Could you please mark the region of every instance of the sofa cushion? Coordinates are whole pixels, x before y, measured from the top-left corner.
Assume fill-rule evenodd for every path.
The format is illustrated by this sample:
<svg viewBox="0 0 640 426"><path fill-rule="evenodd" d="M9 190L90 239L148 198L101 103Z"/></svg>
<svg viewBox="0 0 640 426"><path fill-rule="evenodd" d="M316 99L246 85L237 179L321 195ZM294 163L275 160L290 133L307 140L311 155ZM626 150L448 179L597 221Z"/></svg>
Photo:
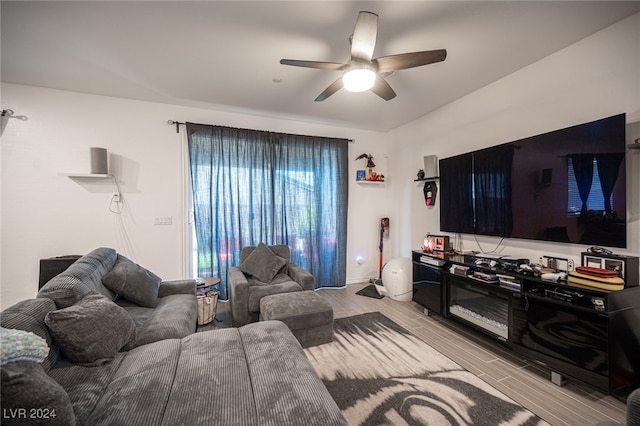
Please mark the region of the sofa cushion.
<svg viewBox="0 0 640 426"><path fill-rule="evenodd" d="M56 305L52 300L43 298L37 299L29 299L21 301L4 310L0 316L0 325L5 328L22 330L33 333L44 339L49 348L48 356L42 363L44 370L48 371L52 365L56 363L59 357L59 348L55 345L47 327L44 321L45 316L51 311L56 310Z"/></svg>
<svg viewBox="0 0 640 426"><path fill-rule="evenodd" d="M27 361L10 362L1 367L1 397L4 420L11 424L11 414L16 413L15 424L32 424L75 425L75 420L74 412L68 395L65 391L55 380L48 376L39 363ZM29 416L37 413L37 420Z"/></svg>
<svg viewBox="0 0 640 426"><path fill-rule="evenodd" d="M88 368L85 366L74 364L66 360L62 360L55 365L47 374L62 386L67 393L71 401L76 418L76 422L80 425L90 425L87 421L89 414L92 413L111 382L112 378L127 354L123 352L119 352L111 362L101 365Z"/></svg>
<svg viewBox="0 0 640 426"><path fill-rule="evenodd" d="M250 376L252 367L246 360L244 344L238 328L226 328L197 333L182 339L182 350L171 395L166 408L163 424L170 425L184 424L184 419L188 418L190 424L214 425L266 425L255 415L254 392L270 392L271 389L254 387ZM214 396L210 398L198 397L198 389L207 389L206 393ZM184 391L194 389L194 393Z"/></svg>
<svg viewBox="0 0 640 426"><path fill-rule="evenodd" d="M198 399L201 395L201 390L214 398L218 395L209 394L206 386L198 389L193 388L182 388L176 389L174 384L178 373L177 365L181 357L181 341L177 339L169 339L149 345L145 345L125 353L111 375L95 406L84 420L85 425L156 425L167 424L161 420L165 415L166 405L171 393L176 392L186 399ZM190 421L190 417L186 417L176 424L196 424ZM71 398L84 396L69 393ZM116 360L120 359L121 353Z"/></svg>
<svg viewBox="0 0 640 426"><path fill-rule="evenodd" d="M50 331L54 341L58 344L64 356L75 362L90 365L98 365L112 359L116 354L133 336L135 329L135 324L133 320L125 310L102 295L92 294L70 307L48 313L45 318L45 322Z"/></svg>
<svg viewBox="0 0 640 426"><path fill-rule="evenodd" d="M118 255L114 266L102 277L102 281L105 286L115 293L141 306L152 308L156 307L158 302L158 290L161 280L157 275L132 261L122 255Z"/></svg>
<svg viewBox="0 0 640 426"><path fill-rule="evenodd" d="M116 260L117 255L114 249L106 248L98 248L83 256L70 266L65 271L53 278L39 290L37 297L52 299L59 309L65 308L71 306L89 294L96 293L102 294L112 300L115 298L115 295L103 285L101 279L113 266Z"/></svg>
<svg viewBox="0 0 640 426"><path fill-rule="evenodd" d="M196 294L196 279L181 279L183 280L161 281L158 291L158 297L160 298L165 297L169 295L180 294Z"/></svg>
<svg viewBox="0 0 640 426"><path fill-rule="evenodd" d="M249 285L248 311L254 313L260 312L260 301L262 297L275 294L302 291L302 287L297 283L284 274L278 274L274 279L272 283L267 284L252 278L248 279Z"/></svg>
<svg viewBox="0 0 640 426"><path fill-rule="evenodd" d="M150 343L166 339L185 337L195 332L197 324L197 300L194 294L175 294L160 298L157 308L145 308L126 301L117 301L123 307L135 322L136 326L135 336L122 350L129 350Z"/></svg>
<svg viewBox="0 0 640 426"><path fill-rule="evenodd" d="M267 247L264 243L260 243L247 257L240 265L240 270L245 273L255 277L262 282L269 283L288 262L287 260L277 255Z"/></svg>
<svg viewBox="0 0 640 426"><path fill-rule="evenodd" d="M156 424L161 425L188 424L264 425L299 424L300 419L308 419L310 424L335 425L347 425L339 409L320 380L295 339L282 322L268 321L240 328L228 328L196 333L182 339L169 339L141 346L128 352L119 352L113 362L98 367L86 368L62 362L59 367L51 370L50 375L64 387L71 399L79 424Z"/></svg>
<svg viewBox="0 0 640 426"><path fill-rule="evenodd" d="M277 321L265 321L244 326L239 329L245 352L246 362L249 367L257 415L261 425L294 425L304 423L311 425L346 425L347 423L336 403L319 377L296 339L284 323Z"/></svg>
<svg viewBox="0 0 640 426"><path fill-rule="evenodd" d="M183 424L186 417L190 424L251 425L263 425L267 426L308 424L324 425L347 425L341 412L305 355L295 338L283 323L276 321L249 324L239 328L228 328L197 333L182 339L182 352L177 368L176 377L162 424ZM198 397L182 390L206 388L215 397L209 398Z"/></svg>

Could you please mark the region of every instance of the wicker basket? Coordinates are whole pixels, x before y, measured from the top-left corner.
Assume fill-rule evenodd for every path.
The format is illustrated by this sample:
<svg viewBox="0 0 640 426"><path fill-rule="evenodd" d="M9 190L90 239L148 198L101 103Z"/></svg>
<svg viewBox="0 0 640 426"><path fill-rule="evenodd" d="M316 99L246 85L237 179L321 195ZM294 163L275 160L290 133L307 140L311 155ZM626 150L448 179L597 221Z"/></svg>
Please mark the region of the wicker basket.
<svg viewBox="0 0 640 426"><path fill-rule="evenodd" d="M218 292L210 292L210 296L197 296L198 310L198 325L203 325L208 324L214 320L216 314L216 310L218 298Z"/></svg>

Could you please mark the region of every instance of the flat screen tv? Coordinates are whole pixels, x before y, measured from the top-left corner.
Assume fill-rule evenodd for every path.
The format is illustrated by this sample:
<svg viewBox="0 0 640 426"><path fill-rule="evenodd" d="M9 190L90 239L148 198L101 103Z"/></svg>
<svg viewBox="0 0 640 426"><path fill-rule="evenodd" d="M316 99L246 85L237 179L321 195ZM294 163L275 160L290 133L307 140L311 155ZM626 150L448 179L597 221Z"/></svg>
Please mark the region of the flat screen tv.
<svg viewBox="0 0 640 426"><path fill-rule="evenodd" d="M626 122L625 113L610 117L440 160L440 217L441 231L449 232L625 248L626 244L625 128Z"/></svg>

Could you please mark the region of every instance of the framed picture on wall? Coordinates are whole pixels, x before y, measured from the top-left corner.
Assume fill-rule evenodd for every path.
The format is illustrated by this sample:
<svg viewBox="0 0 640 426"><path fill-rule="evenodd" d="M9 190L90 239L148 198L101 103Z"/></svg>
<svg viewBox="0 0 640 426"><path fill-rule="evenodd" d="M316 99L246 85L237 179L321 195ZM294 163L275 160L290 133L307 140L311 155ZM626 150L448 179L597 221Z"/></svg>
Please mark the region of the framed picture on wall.
<svg viewBox="0 0 640 426"><path fill-rule="evenodd" d="M356 175L356 180L358 181L362 181L366 180L366 171L364 170L357 170Z"/></svg>

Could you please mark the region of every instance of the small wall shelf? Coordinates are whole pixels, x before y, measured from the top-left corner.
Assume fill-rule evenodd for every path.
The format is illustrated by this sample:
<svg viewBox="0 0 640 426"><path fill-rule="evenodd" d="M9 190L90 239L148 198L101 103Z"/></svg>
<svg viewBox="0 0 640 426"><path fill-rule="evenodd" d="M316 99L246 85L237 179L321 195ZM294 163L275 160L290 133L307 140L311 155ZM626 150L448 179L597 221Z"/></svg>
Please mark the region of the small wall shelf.
<svg viewBox="0 0 640 426"><path fill-rule="evenodd" d="M367 180L356 180L356 183L363 184L383 184L386 182L383 180L379 181Z"/></svg>
<svg viewBox="0 0 640 426"><path fill-rule="evenodd" d="M60 175L65 176L71 178L111 178L114 176L107 174L98 174L84 173L86 174L78 173L63 173Z"/></svg>
<svg viewBox="0 0 640 426"><path fill-rule="evenodd" d="M432 181L439 180L439 176L435 176L433 177L418 179L414 179L414 182L419 182Z"/></svg>
<svg viewBox="0 0 640 426"><path fill-rule="evenodd" d="M634 144L629 144L628 143L627 148L632 149L640 149L640 143L636 143Z"/></svg>

